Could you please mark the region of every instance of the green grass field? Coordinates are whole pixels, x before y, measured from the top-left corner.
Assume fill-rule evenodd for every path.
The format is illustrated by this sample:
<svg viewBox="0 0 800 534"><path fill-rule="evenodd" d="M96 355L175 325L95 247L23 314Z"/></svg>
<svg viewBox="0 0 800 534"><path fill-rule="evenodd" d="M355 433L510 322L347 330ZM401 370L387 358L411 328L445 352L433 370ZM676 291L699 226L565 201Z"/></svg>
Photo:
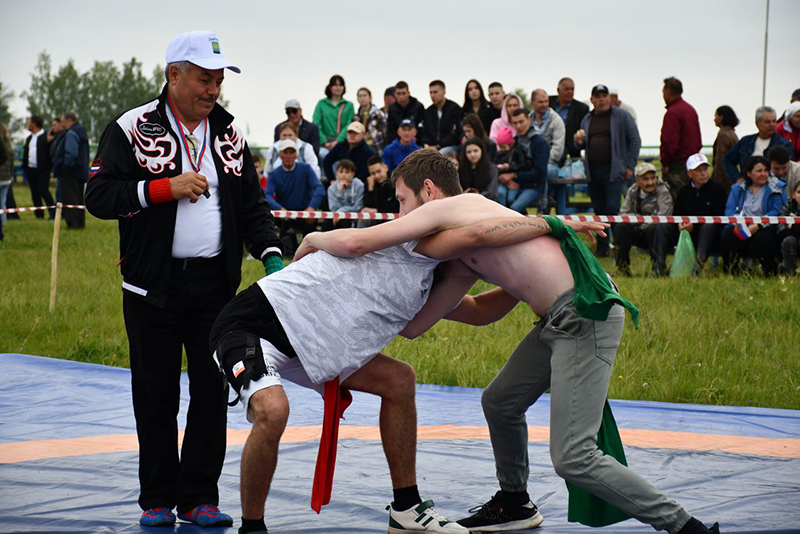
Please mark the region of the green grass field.
<svg viewBox="0 0 800 534"><path fill-rule="evenodd" d="M637 331L628 319L609 392L612 398L771 407L800 409L800 300L797 279L730 278L708 268L698 280L647 279L649 257L634 254L634 278L616 278L623 294L641 308L640 327ZM53 223L25 213L19 221L8 221L5 241L0 242L0 270L3 288L0 294L0 351L32 354L127 367L127 341L122 320L117 224L87 216L87 229L69 232L62 222L59 259L58 294L55 312L49 313L50 264ZM396 339L384 352L413 364L421 383L482 387L489 382L537 318L521 304L501 322L485 327L473 327L444 321L417 340ZM264 274L260 262L244 261L243 288ZM31 205L27 187L14 186L18 205ZM613 261L603 258L604 267L614 274ZM488 288L486 284L474 287L473 292Z"/></svg>

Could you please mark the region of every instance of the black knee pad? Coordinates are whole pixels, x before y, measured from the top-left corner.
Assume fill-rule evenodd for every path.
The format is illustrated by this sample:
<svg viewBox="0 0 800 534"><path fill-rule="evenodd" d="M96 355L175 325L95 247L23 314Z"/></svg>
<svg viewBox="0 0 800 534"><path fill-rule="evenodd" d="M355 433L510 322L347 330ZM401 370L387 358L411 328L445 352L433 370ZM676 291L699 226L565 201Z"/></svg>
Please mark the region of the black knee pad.
<svg viewBox="0 0 800 534"><path fill-rule="evenodd" d="M262 351L260 341L257 336L244 332L231 332L223 337L217 349L217 356L228 383L237 393L236 399L228 404L234 407L239 401L242 388L247 388L251 380L257 380L268 373Z"/></svg>

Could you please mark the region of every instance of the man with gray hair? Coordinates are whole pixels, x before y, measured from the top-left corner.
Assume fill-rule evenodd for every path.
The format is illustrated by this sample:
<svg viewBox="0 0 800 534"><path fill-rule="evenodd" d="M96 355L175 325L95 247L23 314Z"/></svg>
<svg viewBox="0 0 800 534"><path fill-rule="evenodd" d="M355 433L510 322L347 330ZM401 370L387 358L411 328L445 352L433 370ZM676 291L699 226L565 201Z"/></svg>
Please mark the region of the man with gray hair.
<svg viewBox="0 0 800 534"><path fill-rule="evenodd" d="M771 106L761 106L755 112L755 123L758 130L758 134L753 134L742 137L726 154L724 160L725 171L732 183L744 181L743 170L748 158L755 155L767 157L769 150L777 146L785 147L789 152L791 158L792 148L791 143L776 133L777 117L776 112Z"/></svg>
<svg viewBox="0 0 800 534"><path fill-rule="evenodd" d="M106 127L90 170L86 196L87 210L100 219L118 220L124 315L129 344L133 404L139 448L141 526L173 526L177 517L203 527L232 526L232 518L218 509L218 485L226 450L226 391L208 345L211 327L219 312L234 295L240 283L244 241L248 243L250 254L264 262L267 275L283 268L280 242L243 133L229 113L217 103L226 68L239 74L239 68L225 60L216 33L198 30L174 37L166 50L166 84L158 97L123 113ZM180 405L180 376L184 348L188 367L190 397L184 438L179 450L177 417Z"/></svg>

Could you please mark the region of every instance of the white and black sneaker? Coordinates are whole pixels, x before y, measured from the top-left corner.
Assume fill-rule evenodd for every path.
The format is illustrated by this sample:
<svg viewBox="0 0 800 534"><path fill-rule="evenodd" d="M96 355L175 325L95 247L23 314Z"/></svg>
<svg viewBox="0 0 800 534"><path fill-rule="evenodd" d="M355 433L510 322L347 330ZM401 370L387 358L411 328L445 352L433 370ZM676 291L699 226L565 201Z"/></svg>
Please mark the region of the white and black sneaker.
<svg viewBox="0 0 800 534"><path fill-rule="evenodd" d="M467 528L471 532L496 532L529 529L537 527L543 522L543 518L534 503L530 501L522 505L511 507L505 507L501 505L499 500L500 492L497 492L489 501L482 505L468 510L475 515L456 521L461 525Z"/></svg>
<svg viewBox="0 0 800 534"><path fill-rule="evenodd" d="M390 512L388 534L402 534L410 532L423 532L445 534L468 534L468 529L454 522L448 520L436 511L432 500L427 500L404 511L394 510L394 502L386 507Z"/></svg>

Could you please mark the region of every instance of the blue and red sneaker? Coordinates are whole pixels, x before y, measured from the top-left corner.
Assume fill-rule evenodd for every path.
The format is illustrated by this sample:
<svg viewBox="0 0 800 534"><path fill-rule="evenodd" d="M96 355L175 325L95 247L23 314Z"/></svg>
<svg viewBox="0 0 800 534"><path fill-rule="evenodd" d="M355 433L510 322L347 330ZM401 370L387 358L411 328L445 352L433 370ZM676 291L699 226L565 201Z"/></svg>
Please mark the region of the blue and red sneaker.
<svg viewBox="0 0 800 534"><path fill-rule="evenodd" d="M201 527L214 527L233 526L233 521L230 515L220 512L217 506L210 504L202 504L186 512L179 512L178 516L181 520L190 522Z"/></svg>
<svg viewBox="0 0 800 534"><path fill-rule="evenodd" d="M152 527L173 526L176 521L176 517L169 508L161 507L157 507L145 510L140 518L140 525Z"/></svg>

